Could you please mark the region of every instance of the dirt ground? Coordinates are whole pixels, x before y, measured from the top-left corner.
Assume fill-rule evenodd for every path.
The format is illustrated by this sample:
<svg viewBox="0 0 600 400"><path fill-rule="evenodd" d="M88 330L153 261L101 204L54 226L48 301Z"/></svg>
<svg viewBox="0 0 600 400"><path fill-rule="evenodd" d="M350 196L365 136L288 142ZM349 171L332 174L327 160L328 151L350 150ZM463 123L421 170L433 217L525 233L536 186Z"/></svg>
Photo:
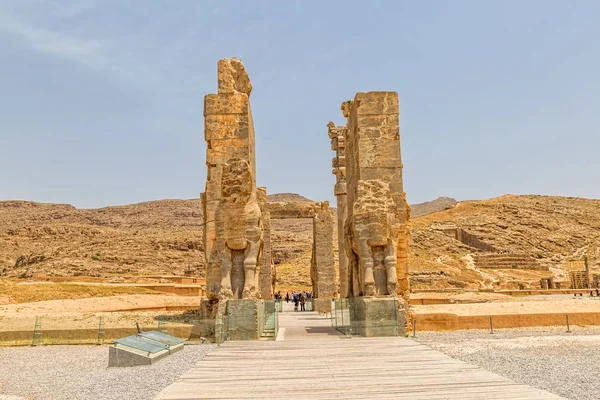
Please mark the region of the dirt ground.
<svg viewBox="0 0 600 400"><path fill-rule="evenodd" d="M9 280L2 280L0 283L0 305L35 302L59 299L72 299L95 298L119 295L138 294L159 294L161 293L148 289L132 285L130 286L123 285L119 286L97 282L97 283L84 282L76 283L28 282L13 282Z"/></svg>
<svg viewBox="0 0 600 400"><path fill-rule="evenodd" d="M431 313L447 313L462 316L482 316L502 314L539 314L569 313L573 314L591 312L600 312L600 300L587 298L576 298L567 296L552 299L526 298L512 298L512 300L497 302L474 303L462 304L446 304L418 306L412 306L417 315Z"/></svg>

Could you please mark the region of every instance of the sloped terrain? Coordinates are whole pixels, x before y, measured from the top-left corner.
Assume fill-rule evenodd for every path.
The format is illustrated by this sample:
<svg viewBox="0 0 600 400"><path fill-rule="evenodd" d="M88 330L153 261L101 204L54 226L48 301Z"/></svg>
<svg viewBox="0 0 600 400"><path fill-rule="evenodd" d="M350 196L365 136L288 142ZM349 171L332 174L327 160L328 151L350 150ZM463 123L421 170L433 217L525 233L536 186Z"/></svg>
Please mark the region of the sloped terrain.
<svg viewBox="0 0 600 400"><path fill-rule="evenodd" d="M411 205L411 217L414 218L428 214L445 210L451 208L457 204L457 202L455 199L448 197L440 197L436 199L431 201Z"/></svg>
<svg viewBox="0 0 600 400"><path fill-rule="evenodd" d="M539 278L553 276L559 280L568 280L563 268L572 261L581 260L586 253L589 245L597 243L600 238L600 200L576 198L541 196L521 196L507 195L487 200L462 202L450 209L413 219L411 223L411 250L410 267L414 285L450 287L493 288L518 288L520 284L533 285L538 284ZM472 255L476 250L446 235L436 228L453 225L466 231L503 252L523 254L535 259L539 265L548 267L549 271L493 269L477 269Z"/></svg>
<svg viewBox="0 0 600 400"><path fill-rule="evenodd" d="M600 240L600 200L541 196L507 196L487 200L462 202L453 205L450 200L439 199L426 206L425 210L444 210L412 218L410 271L414 288L518 288L538 285L540 277L554 276L558 280L567 280L563 267L575 261L580 263L589 245ZM120 274L182 274L188 267L196 270L198 276L203 276L202 213L200 199L154 201L130 205L87 210L65 205L36 203L25 201L0 201L0 274L5 277L48 279L107 279ZM278 266L277 278L281 288L310 287L309 269L312 244L312 220L272 220L273 259ZM548 270L478 268L475 261L481 252L448 235L443 229L448 227L459 228L503 252L520 254ZM287 193L268 196L270 201L298 201L307 199L299 195ZM412 214L421 207L412 205Z"/></svg>

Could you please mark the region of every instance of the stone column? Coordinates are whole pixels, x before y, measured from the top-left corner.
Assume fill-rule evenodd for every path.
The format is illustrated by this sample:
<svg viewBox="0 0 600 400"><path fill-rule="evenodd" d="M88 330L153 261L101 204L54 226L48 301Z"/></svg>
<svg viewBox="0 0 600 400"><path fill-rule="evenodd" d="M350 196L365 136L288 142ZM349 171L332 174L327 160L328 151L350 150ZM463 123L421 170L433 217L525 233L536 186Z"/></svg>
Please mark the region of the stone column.
<svg viewBox="0 0 600 400"><path fill-rule="evenodd" d="M353 286L349 289L353 296L396 295L399 289L408 290L408 278L405 269L408 250L407 225L408 212L403 187L400 145L399 114L398 95L394 92L357 93L354 99L342 105L344 116L348 119L346 145L347 200L348 214L345 225L346 247L350 263L355 263L355 273L361 276L352 276Z"/></svg>
<svg viewBox="0 0 600 400"><path fill-rule="evenodd" d="M203 197L203 209L205 225L204 236L207 264L206 279L208 300L239 298L254 298L258 296L258 273L263 243L261 212L257 198L254 130L249 100L252 86L244 67L240 60L234 58L218 60L218 93L206 95L204 102L204 131L207 148L206 154L207 174L206 188ZM224 304L220 304L220 312L224 312Z"/></svg>
<svg viewBox="0 0 600 400"><path fill-rule="evenodd" d="M592 268L595 263L595 256L597 248L596 244L589 244L586 255L584 257L585 272L585 276L587 281L587 288L593 288L593 277Z"/></svg>
<svg viewBox="0 0 600 400"><path fill-rule="evenodd" d="M333 122L328 122L328 135L331 140L331 149L336 152L332 161L333 173L336 177L336 184L334 190L337 202L337 226L338 248L338 269L339 295L342 299L348 296L348 260L344 243L344 223L347 217L346 180L345 139L346 131L346 126L335 126Z"/></svg>
<svg viewBox="0 0 600 400"><path fill-rule="evenodd" d="M315 310L320 312L331 310L331 299L335 298L337 294L337 283L334 263L333 246L333 213L330 211L328 202L315 203L315 215L313 219L313 251L311 259L311 279L313 282L313 294L315 297Z"/></svg>
<svg viewBox="0 0 600 400"><path fill-rule="evenodd" d="M270 300L274 299L275 268L272 261L271 240L271 236L270 213L267 198L267 191L265 187L259 187L257 190L257 196L261 212L263 228L263 238L264 243L263 248L260 265L260 272L259 277L261 298L264 300Z"/></svg>
<svg viewBox="0 0 600 400"><path fill-rule="evenodd" d="M347 120L345 156L346 168L347 214L344 226L345 248L348 256L349 296L354 298L350 303L351 319L357 324L353 328L362 336L377 336L402 335L406 330L406 314L407 302L397 296L407 296L409 288L407 271L408 241L408 209L403 188L400 146L399 111L398 94L393 92L356 93L355 99L342 104L342 110ZM385 322L397 310L395 323Z"/></svg>

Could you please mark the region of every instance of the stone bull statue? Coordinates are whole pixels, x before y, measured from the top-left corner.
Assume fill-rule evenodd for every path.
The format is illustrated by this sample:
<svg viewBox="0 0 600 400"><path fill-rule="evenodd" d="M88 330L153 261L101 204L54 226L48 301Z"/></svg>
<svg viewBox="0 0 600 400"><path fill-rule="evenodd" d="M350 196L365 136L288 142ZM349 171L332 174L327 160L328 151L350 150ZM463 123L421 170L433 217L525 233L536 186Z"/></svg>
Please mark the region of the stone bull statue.
<svg viewBox="0 0 600 400"><path fill-rule="evenodd" d="M263 247L263 229L261 217L261 212L258 202L249 163L243 159L232 159L224 165L221 183L222 193L222 198L216 212L217 228L217 237L221 239L218 245L221 250L221 277L220 298L225 299L239 298L248 299L253 299L259 296L257 288L257 269Z"/></svg>
<svg viewBox="0 0 600 400"><path fill-rule="evenodd" d="M357 196L351 213L348 217L344 226L345 234L345 246L349 262L350 295L354 297L359 296L396 295L398 287L396 268L396 254L400 224L395 204L392 198L388 184L378 180L360 180L358 184Z"/></svg>

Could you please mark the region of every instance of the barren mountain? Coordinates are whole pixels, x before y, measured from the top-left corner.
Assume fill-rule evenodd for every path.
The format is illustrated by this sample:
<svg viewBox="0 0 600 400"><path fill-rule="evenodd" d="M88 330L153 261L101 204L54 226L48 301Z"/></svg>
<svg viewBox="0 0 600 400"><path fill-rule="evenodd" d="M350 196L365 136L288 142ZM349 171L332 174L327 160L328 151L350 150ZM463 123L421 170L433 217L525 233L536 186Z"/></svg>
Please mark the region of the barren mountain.
<svg viewBox="0 0 600 400"><path fill-rule="evenodd" d="M411 205L411 217L414 218L428 214L445 210L453 207L457 202L455 199L448 197L440 197L436 199L431 201Z"/></svg>
<svg viewBox="0 0 600 400"><path fill-rule="evenodd" d="M440 211L413 218L411 222L411 247L410 270L414 287L507 288L539 284L539 277L553 276L559 280L566 280L565 268L580 263L589 245L600 240L600 200L541 196L505 196L488 200L461 202L452 206L452 199L443 198L412 207L412 214L448 208ZM46 278L76 276L80 279L87 277L109 277L121 274L138 273L182 274L189 266L203 275L202 213L200 200L166 200L97 209L77 209L69 205L35 203L26 201L0 201L0 273L4 276L13 276ZM308 287L312 229L312 220L272 220L273 255L281 287ZM456 228L499 253L505 253L510 265L483 265L482 257L486 252L456 239L452 233ZM287 201L306 200L302 196L291 194L269 195L269 201ZM521 263L534 267L539 269L521 269Z"/></svg>

